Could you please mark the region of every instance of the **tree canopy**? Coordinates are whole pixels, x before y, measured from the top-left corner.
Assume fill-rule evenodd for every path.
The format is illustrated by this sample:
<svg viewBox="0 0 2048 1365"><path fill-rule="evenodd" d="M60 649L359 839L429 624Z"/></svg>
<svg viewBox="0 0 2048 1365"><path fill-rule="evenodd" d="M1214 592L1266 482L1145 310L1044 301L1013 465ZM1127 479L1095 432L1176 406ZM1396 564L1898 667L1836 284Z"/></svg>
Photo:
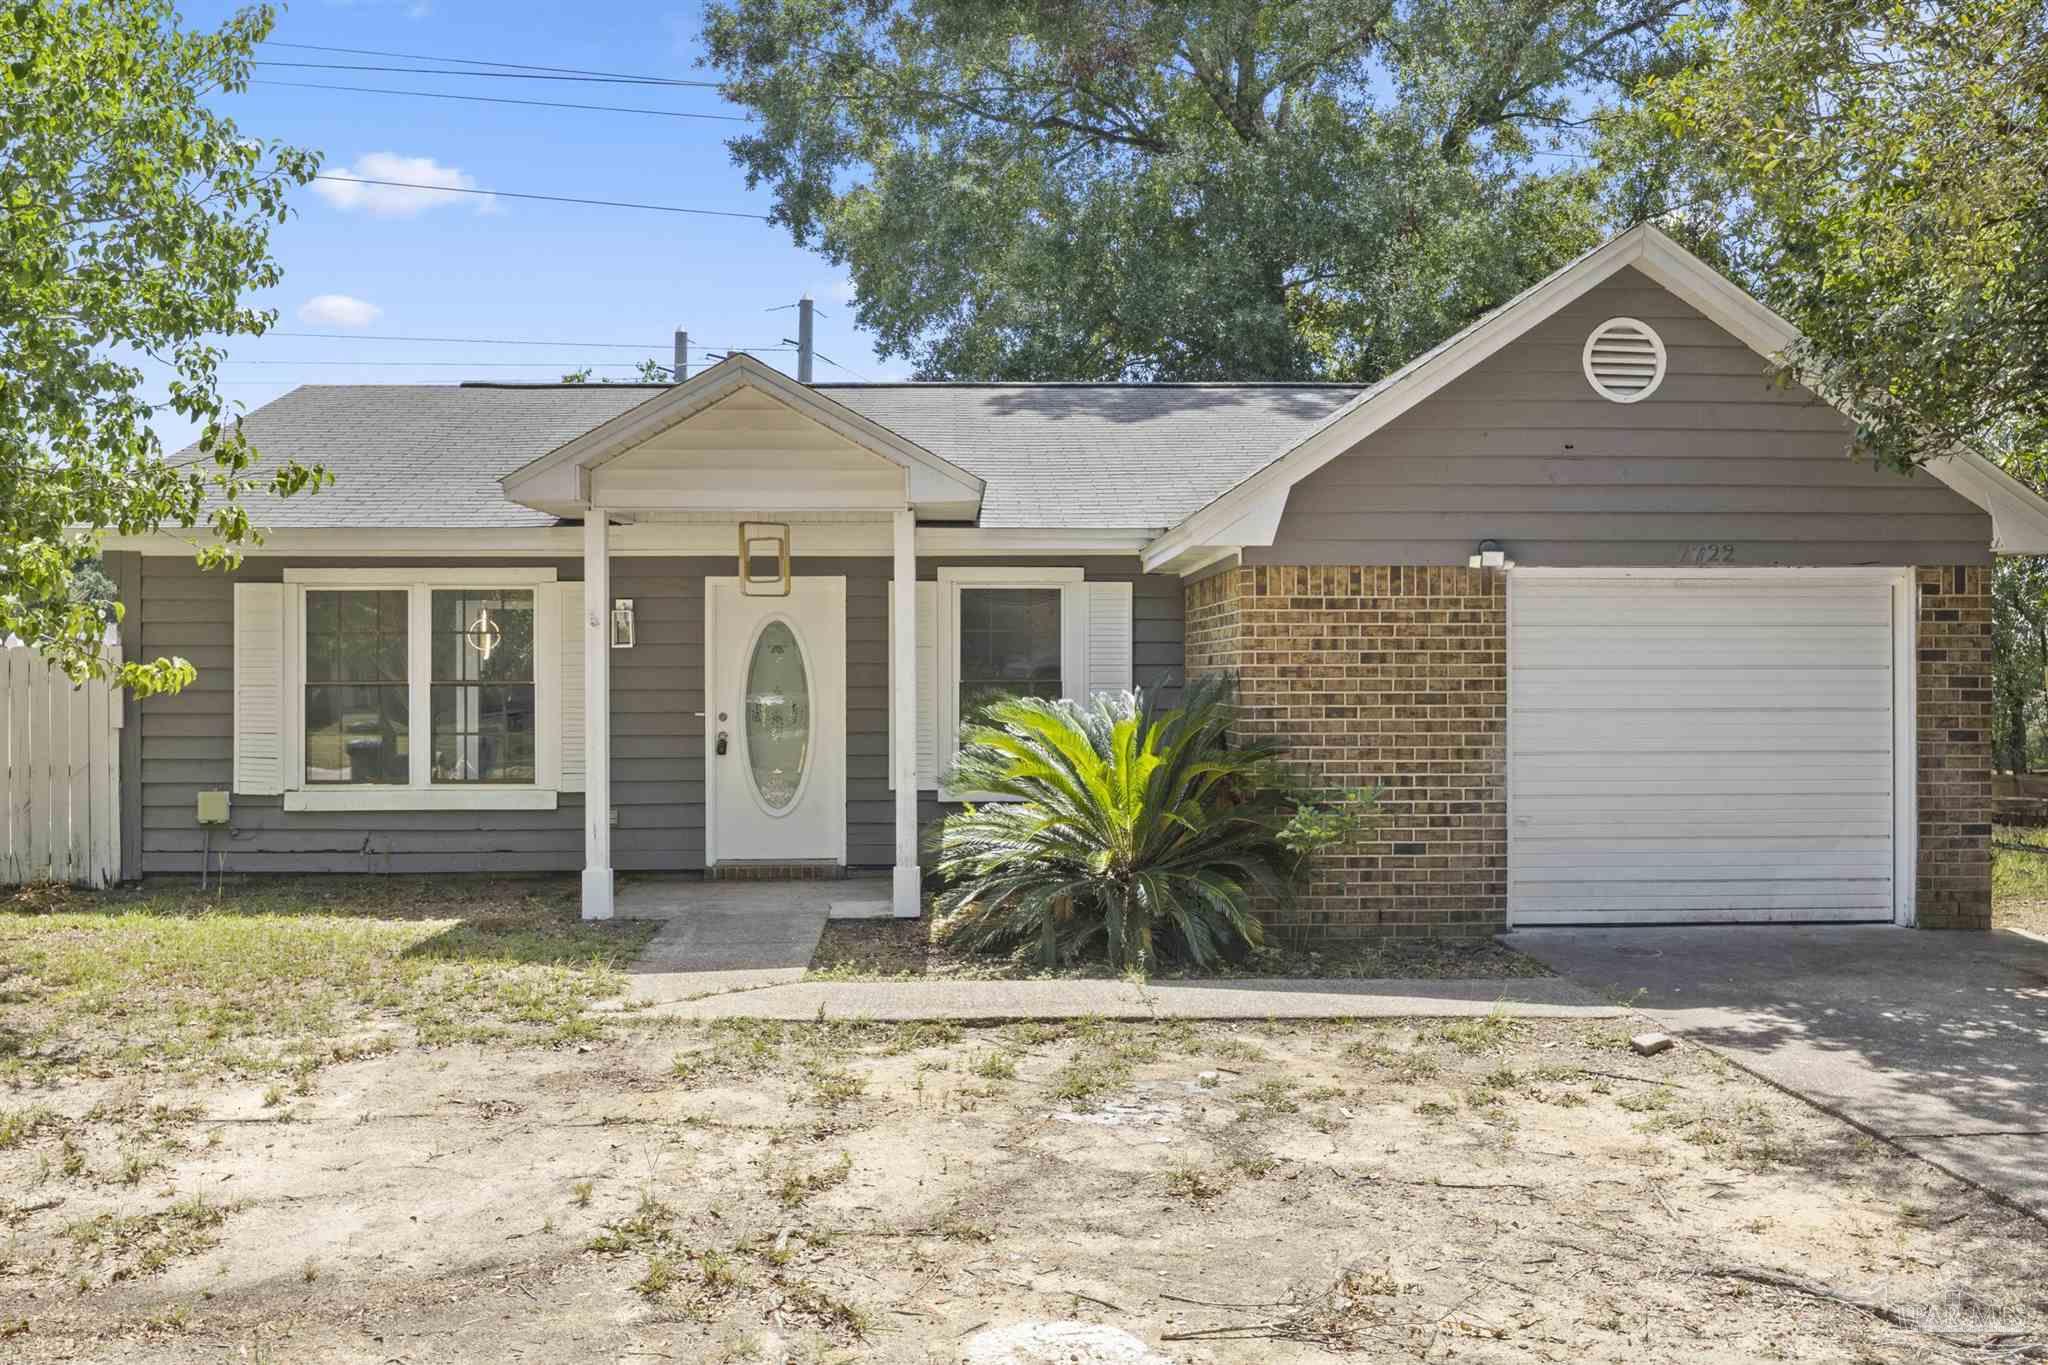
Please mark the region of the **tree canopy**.
<svg viewBox="0 0 2048 1365"><path fill-rule="evenodd" d="M270 32L275 13L267 7L243 10L212 34L184 30L169 0L13 0L0 9L0 637L16 634L79 678L99 671L104 620L92 596L73 589L99 552L97 533L137 534L168 526L207 528L202 563L225 564L253 533L240 496L260 486L285 496L318 484L321 474L286 461L256 477L253 453L217 387L221 350L206 338L262 333L274 317L241 302L247 292L277 283L280 271L268 253L268 228L286 217L285 191L312 178L318 163L311 153L254 140L203 104L204 97L246 85L252 47ZM199 462L170 466L148 423L165 409L201 426ZM180 686L193 672L183 660L131 661L120 680L142 692ZM143 357L163 362L174 372L161 396L144 393Z"/></svg>
<svg viewBox="0 0 2048 1365"><path fill-rule="evenodd" d="M1022 0L723 0L706 10L708 59L759 126L729 144L750 183L772 189L776 222L851 271L858 316L884 354L910 357L923 377L1030 379L1374 379L1597 241L1602 233L1595 168L1548 147L1603 92L1631 89L1675 60L1668 28L1687 0Z"/></svg>
<svg viewBox="0 0 2048 1365"><path fill-rule="evenodd" d="M1882 463L1903 468L1964 445L2039 483L2048 475L2048 11L2036 0L1774 0L1745 6L1726 27L1686 26L1697 62L1647 86L1645 108L1676 154L1663 178L1640 129L1619 128L1607 159L1646 189L1637 211L1678 217L1743 268L1749 284L1799 328L1804 339L1788 359L1793 377L1854 408L1863 450Z"/></svg>

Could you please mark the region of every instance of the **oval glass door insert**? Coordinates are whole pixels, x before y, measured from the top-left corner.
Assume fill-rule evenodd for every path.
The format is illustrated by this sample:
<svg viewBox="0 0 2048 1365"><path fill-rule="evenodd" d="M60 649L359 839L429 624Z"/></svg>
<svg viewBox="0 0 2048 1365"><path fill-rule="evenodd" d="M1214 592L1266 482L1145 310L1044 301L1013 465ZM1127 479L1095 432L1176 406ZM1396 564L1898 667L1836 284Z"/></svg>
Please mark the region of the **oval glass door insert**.
<svg viewBox="0 0 2048 1365"><path fill-rule="evenodd" d="M812 727L811 700L806 667L795 635L785 621L770 621L756 637L746 676L745 728L749 766L758 798L769 811L779 813L791 807L802 785Z"/></svg>

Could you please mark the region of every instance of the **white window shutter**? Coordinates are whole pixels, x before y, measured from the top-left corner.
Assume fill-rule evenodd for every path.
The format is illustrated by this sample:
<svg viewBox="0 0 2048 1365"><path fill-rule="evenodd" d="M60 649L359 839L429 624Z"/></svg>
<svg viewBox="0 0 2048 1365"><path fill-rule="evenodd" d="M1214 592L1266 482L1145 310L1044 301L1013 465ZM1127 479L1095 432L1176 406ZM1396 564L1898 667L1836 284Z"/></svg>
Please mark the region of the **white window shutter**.
<svg viewBox="0 0 2048 1365"><path fill-rule="evenodd" d="M234 586L234 648L233 671L234 713L233 790L244 795L278 795L284 791L285 717L285 585L278 583L239 583Z"/></svg>
<svg viewBox="0 0 2048 1365"><path fill-rule="evenodd" d="M916 743L918 785L920 789L937 789L938 642L937 637L939 589L937 582L918 582L915 591L916 720ZM889 696L894 697L896 684L895 670L893 592L893 580L888 586L888 597L892 610L887 614L886 647L889 662L888 681ZM894 788L895 756L894 707L890 704L889 787Z"/></svg>
<svg viewBox="0 0 2048 1365"><path fill-rule="evenodd" d="M1133 687L1133 585L1128 582L1090 582L1086 586L1086 695L1091 697L1104 691L1121 692Z"/></svg>
<svg viewBox="0 0 2048 1365"><path fill-rule="evenodd" d="M560 598L557 615L560 629L558 660L560 708L559 726L560 736L559 790L569 791L586 790L586 696L584 662L584 646L586 629L584 585L580 582L566 582L555 585Z"/></svg>

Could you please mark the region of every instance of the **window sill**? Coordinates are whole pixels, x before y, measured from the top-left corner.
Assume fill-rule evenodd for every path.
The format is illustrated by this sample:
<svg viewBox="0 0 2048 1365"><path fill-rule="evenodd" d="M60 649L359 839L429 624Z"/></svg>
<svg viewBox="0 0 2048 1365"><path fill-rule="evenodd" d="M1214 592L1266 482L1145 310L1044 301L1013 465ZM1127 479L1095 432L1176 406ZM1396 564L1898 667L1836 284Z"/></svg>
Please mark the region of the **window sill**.
<svg viewBox="0 0 2048 1365"><path fill-rule="evenodd" d="M558 805L558 791L528 787L436 787L432 788L339 786L327 789L305 789L285 792L282 805L287 812L354 811L444 811L555 810Z"/></svg>

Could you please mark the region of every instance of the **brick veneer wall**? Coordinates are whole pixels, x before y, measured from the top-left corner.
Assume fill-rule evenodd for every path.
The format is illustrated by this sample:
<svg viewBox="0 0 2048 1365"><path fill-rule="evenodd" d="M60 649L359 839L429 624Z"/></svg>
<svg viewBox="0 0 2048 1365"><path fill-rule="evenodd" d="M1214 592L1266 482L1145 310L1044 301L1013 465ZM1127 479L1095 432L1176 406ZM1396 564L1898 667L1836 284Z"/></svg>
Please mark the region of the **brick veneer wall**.
<svg viewBox="0 0 2048 1365"><path fill-rule="evenodd" d="M1186 604L1186 660L1190 676L1229 671L1240 675L1239 733L1286 742L1303 774L1326 788L1387 783L1381 824L1362 846L1330 858L1294 914L1267 914L1269 927L1282 937L1323 940L1398 935L1470 936L1493 932L1505 924L1506 866L1505 796L1506 600L1502 574L1465 568L1299 567L1232 568L1189 585ZM1923 927L1989 928L1991 623L1988 566L1919 568L1917 712L1919 783L1918 921Z"/></svg>
<svg viewBox="0 0 2048 1365"><path fill-rule="evenodd" d="M1991 800L1992 628L1988 565L1918 568L1918 643L1917 711L1919 783L1918 816L1917 922L1923 927L1989 929L1991 914L1990 869Z"/></svg>
<svg viewBox="0 0 2048 1365"><path fill-rule="evenodd" d="M1505 763L1506 599L1502 573L1458 568L1274 566L1226 570L1189 586L1185 619L1189 675L1231 670L1240 677L1237 731L1245 737L1281 740L1304 777L1326 790L1384 783L1380 823L1359 846L1325 857L1313 882L1292 914L1266 913L1268 927L1282 938L1324 940L1405 935L1477 936L1504 928L1506 885Z"/></svg>

